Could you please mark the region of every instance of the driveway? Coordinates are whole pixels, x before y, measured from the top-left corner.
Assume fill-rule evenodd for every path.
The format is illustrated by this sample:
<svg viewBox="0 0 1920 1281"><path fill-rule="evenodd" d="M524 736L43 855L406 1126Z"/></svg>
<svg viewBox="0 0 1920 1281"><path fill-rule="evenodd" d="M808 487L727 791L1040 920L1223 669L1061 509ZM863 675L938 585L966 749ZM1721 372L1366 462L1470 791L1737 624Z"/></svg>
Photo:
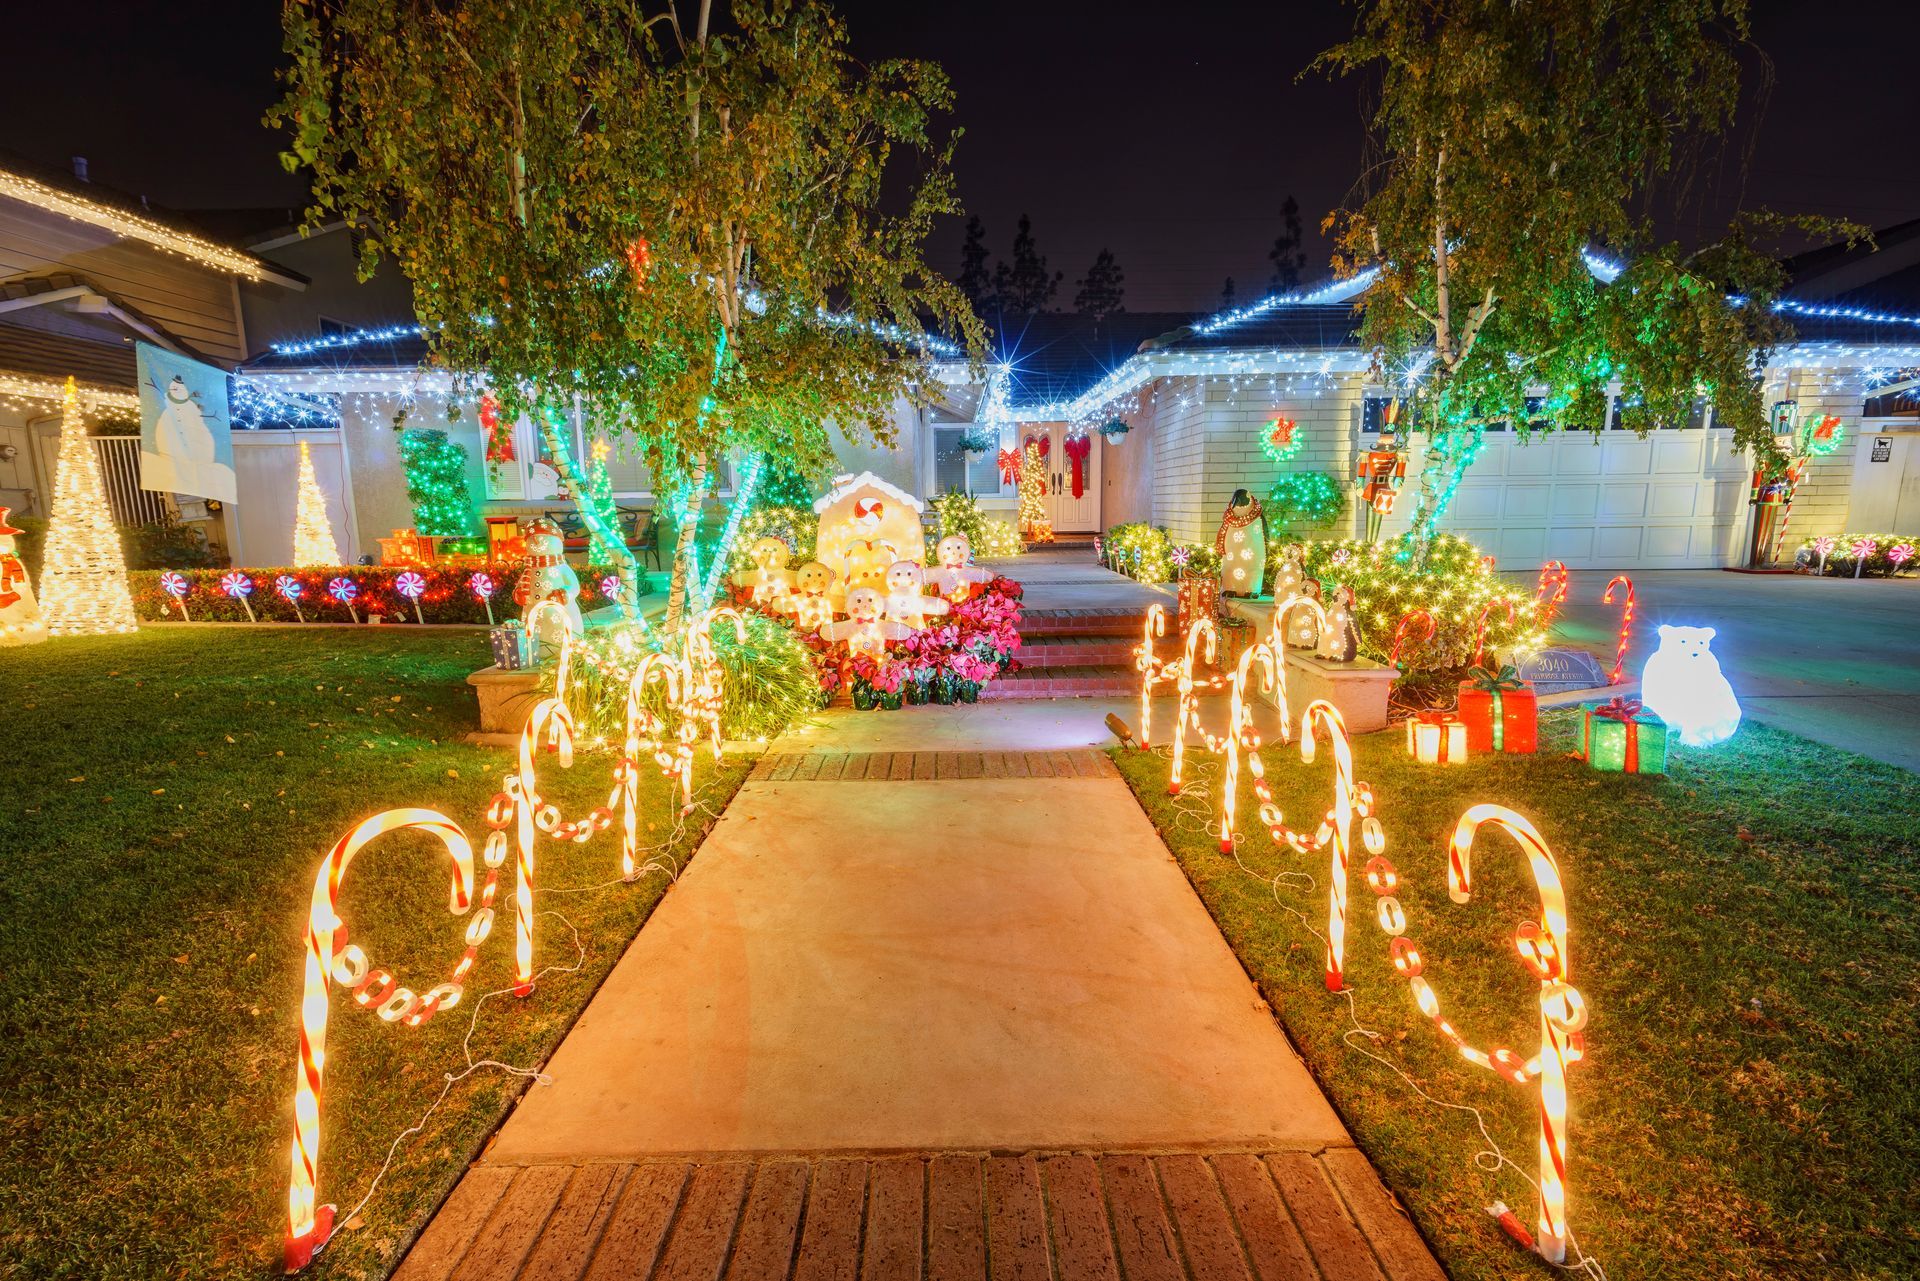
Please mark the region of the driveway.
<svg viewBox="0 0 1920 1281"><path fill-rule="evenodd" d="M1663 623L1715 627L1713 647L1748 716L1818 741L1920 772L1920 580L1814 578L1797 575L1750 575L1716 571L1643 571L1633 576L1639 606L1627 673L1634 676L1658 644L1657 626ZM1599 603L1609 576L1599 571L1574 571L1565 614L1559 626L1560 639L1612 655L1620 608Z"/></svg>

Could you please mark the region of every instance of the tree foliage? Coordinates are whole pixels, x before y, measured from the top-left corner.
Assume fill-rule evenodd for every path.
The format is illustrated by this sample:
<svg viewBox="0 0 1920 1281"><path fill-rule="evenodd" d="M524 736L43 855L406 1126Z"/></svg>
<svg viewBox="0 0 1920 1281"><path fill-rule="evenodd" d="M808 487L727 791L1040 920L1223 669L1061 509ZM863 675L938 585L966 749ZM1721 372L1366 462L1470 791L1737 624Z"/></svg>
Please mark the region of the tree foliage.
<svg viewBox="0 0 1920 1281"><path fill-rule="evenodd" d="M957 288L926 266L921 249L934 218L958 212L949 166L954 140L935 125L952 100L940 68L910 59L856 64L842 23L818 0L735 0L728 32L711 31L706 0L690 29L671 5L651 15L612 0L287 0L285 97L268 119L292 129L287 165L312 171L312 220L343 216L365 231L362 270L389 254L408 276L437 361L458 374L483 376L507 410L545 422L557 407L582 402L598 430L637 435L651 471L697 496L716 457L726 450L766 451L815 470L831 455L826 423L888 441L893 399L925 383L923 336L929 323L980 350L984 334Z"/></svg>
<svg viewBox="0 0 1920 1281"><path fill-rule="evenodd" d="M1097 254L1084 277L1079 281L1074 310L1097 320L1124 310L1124 273L1111 251L1103 247Z"/></svg>
<svg viewBox="0 0 1920 1281"><path fill-rule="evenodd" d="M1273 265L1269 288L1275 292L1294 290L1300 287L1306 256L1303 249L1304 237L1299 205L1295 197L1289 194L1283 203L1281 211L1282 228L1267 256Z"/></svg>
<svg viewBox="0 0 1920 1281"><path fill-rule="evenodd" d="M1029 215L1023 213L1018 220L1016 235L1012 243L1010 260L997 263L995 271L995 290L999 306L1004 312L1027 317L1044 311L1057 292L1065 273L1048 271L1047 258L1038 251Z"/></svg>
<svg viewBox="0 0 1920 1281"><path fill-rule="evenodd" d="M1608 391L1617 389L1622 425L1639 431L1682 421L1702 394L1741 444L1772 450L1759 377L1767 353L1792 332L1771 304L1787 281L1770 243L1790 231L1816 236L1865 234L1851 224L1746 213L1712 244L1691 248L1656 238L1650 209L1723 141L1735 113L1748 30L1747 0L1363 0L1355 36L1318 59L1321 68L1376 77L1379 91L1372 127L1379 158L1356 206L1330 216L1342 270L1378 269L1364 296L1363 335L1390 376L1428 359L1420 389L1433 403L1421 508L1430 523L1472 456L1486 421L1530 422L1526 398L1544 387L1551 421L1597 429L1605 424ZM1608 287L1596 283L1582 254L1596 243L1627 259L1626 270Z"/></svg>
<svg viewBox="0 0 1920 1281"><path fill-rule="evenodd" d="M994 294L992 279L988 266L990 256L986 243L983 223L976 214L967 220L960 258L960 270L955 282L978 314L993 310Z"/></svg>

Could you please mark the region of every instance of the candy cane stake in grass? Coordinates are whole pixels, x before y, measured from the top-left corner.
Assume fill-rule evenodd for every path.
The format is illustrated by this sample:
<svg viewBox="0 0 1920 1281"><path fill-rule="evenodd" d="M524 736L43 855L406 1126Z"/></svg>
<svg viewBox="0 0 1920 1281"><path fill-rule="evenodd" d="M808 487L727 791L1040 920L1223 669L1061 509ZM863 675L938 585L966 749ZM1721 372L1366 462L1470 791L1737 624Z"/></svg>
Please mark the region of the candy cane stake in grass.
<svg viewBox="0 0 1920 1281"><path fill-rule="evenodd" d="M1636 611L1636 597L1633 583L1628 576L1620 575L1610 580L1603 595L1602 604L1614 604L1614 593L1616 586L1623 587L1623 612L1617 640L1616 661L1609 677L1609 684L1621 683L1624 678L1624 661L1630 646L1631 631Z"/></svg>
<svg viewBox="0 0 1920 1281"><path fill-rule="evenodd" d="M366 970L364 953L345 947L346 926L336 910L340 887L354 854L382 834L407 829L424 831L440 839L453 862L448 910L458 916L471 906L474 877L472 847L459 826L435 810L398 808L365 819L337 843L319 868L313 887L306 938L301 1024L295 1090L295 1135L290 1152L289 1215L283 1262L288 1273L304 1268L331 1236L335 1208L317 1205L318 1164L321 1145L321 1100L325 1068L330 979L354 975L359 993L376 983L386 992L379 1005L383 1020L402 998L409 1014L417 1000L384 970Z"/></svg>
<svg viewBox="0 0 1920 1281"><path fill-rule="evenodd" d="M1278 687L1278 702L1283 733L1290 719L1285 692L1284 665L1267 642L1251 644L1242 654L1230 684L1229 716L1224 744L1224 764L1219 842L1222 853L1232 854L1236 846L1237 790L1241 753L1246 754L1249 773L1258 780L1264 778L1264 768L1260 758L1261 737L1254 728L1248 690L1256 673L1261 678L1261 691L1272 692Z"/></svg>
<svg viewBox="0 0 1920 1281"><path fill-rule="evenodd" d="M1187 731L1190 720L1197 724L1194 696L1194 670L1202 651L1208 664L1216 661L1217 633L1211 619L1200 617L1193 620L1186 635L1182 658L1174 675L1174 682L1178 697L1176 708L1168 791L1170 795L1178 795L1182 785Z"/></svg>
<svg viewBox="0 0 1920 1281"><path fill-rule="evenodd" d="M1407 612L1401 619L1396 627L1389 655L1389 665L1398 667L1400 653L1403 645L1409 638L1421 642L1429 641L1436 635L1437 626L1431 614L1423 609L1415 609ZM1417 625L1422 629L1418 637L1410 637L1409 630Z"/></svg>
<svg viewBox="0 0 1920 1281"><path fill-rule="evenodd" d="M1556 560L1545 562L1540 571L1536 596L1536 616L1542 628L1550 628L1567 594L1569 574L1563 562Z"/></svg>
<svg viewBox="0 0 1920 1281"><path fill-rule="evenodd" d="M1489 614L1497 608L1504 610L1506 621L1510 627L1516 623L1516 613L1513 601L1507 597L1488 601L1480 611L1476 622L1475 639L1472 657L1469 666L1478 668L1481 664Z"/></svg>
<svg viewBox="0 0 1920 1281"><path fill-rule="evenodd" d="M1142 750L1151 746L1151 699L1154 686L1169 680L1168 667L1157 658L1155 640L1165 637L1165 610L1161 604L1155 603L1149 607L1143 622L1142 642L1134 648L1134 668L1140 675L1140 727L1137 741Z"/></svg>

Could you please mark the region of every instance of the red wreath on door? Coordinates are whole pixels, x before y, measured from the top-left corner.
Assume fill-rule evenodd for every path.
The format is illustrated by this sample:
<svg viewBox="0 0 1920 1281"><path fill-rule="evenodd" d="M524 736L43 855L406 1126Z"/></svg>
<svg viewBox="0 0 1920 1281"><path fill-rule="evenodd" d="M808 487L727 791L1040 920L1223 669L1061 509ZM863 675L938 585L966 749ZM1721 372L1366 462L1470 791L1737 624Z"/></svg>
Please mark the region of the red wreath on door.
<svg viewBox="0 0 1920 1281"><path fill-rule="evenodd" d="M1071 487L1073 497L1077 499L1083 496L1084 488L1084 465L1090 454L1092 438L1088 435L1067 436L1064 443L1064 451L1071 465Z"/></svg>

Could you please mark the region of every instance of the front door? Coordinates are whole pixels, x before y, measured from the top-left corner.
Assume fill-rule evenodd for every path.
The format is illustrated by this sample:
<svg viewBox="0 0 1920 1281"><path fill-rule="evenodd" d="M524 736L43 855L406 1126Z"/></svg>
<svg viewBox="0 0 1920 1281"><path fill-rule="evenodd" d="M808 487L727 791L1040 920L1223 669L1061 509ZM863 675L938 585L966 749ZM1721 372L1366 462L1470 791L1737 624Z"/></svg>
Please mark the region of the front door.
<svg viewBox="0 0 1920 1281"><path fill-rule="evenodd" d="M1051 424L1047 466L1049 514L1056 532L1097 532L1100 527L1100 447L1093 433L1080 434L1076 442L1065 423ZM1076 453L1079 484L1075 484Z"/></svg>

